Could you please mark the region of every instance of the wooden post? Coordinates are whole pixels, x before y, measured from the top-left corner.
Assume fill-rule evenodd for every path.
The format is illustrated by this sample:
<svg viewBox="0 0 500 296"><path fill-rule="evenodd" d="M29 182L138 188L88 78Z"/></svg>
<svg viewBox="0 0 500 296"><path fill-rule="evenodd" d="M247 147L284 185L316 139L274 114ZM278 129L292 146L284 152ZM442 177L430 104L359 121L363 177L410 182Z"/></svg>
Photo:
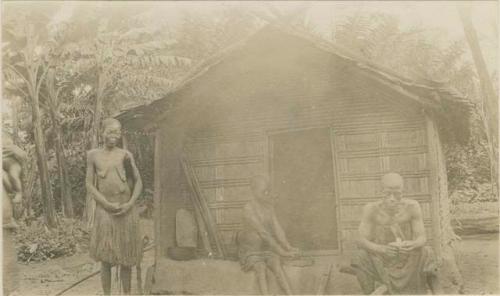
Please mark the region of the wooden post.
<svg viewBox="0 0 500 296"><path fill-rule="evenodd" d="M197 219L203 218L203 223L207 231L209 236L213 241L217 250L219 256L224 259L227 253L226 251L215 221L212 216L206 200L202 193L202 191L197 178L196 173L190 164L189 161L184 153L182 156L182 164L185 175L192 192L191 197L195 211ZM210 244L206 244L204 241L206 250L210 253ZM203 227L200 227L200 230L203 230ZM204 237L204 233L202 233L202 238ZM197 222L201 224L199 220Z"/></svg>
<svg viewBox="0 0 500 296"><path fill-rule="evenodd" d="M161 178L160 174L161 162L161 150L162 136L161 129L157 129L155 133L154 142L154 197L154 215L153 213L154 220L154 224L155 258L155 266L162 253L160 238L161 238L161 195Z"/></svg>
<svg viewBox="0 0 500 296"><path fill-rule="evenodd" d="M341 171L340 169L339 162L337 156L337 151L336 146L337 136L333 128L329 129L330 142L332 157L333 174L334 180L333 179L334 185L334 199L336 215L337 219L336 224L337 222L337 237L338 249L341 254L346 250L343 250L344 246L343 245L344 240L341 219L341 211L340 196L341 192L340 189L341 183L340 185L339 175Z"/></svg>
<svg viewBox="0 0 500 296"><path fill-rule="evenodd" d="M179 208L184 206L184 200L182 197L182 189L180 185L184 177L180 161L182 154L182 150L184 138L184 130L176 121L176 125L172 124L162 124L161 131L161 141L158 147L160 156L160 160L158 169L159 173L159 180L161 193L159 198L159 205L161 208L161 214L159 217L160 231L158 239L161 246L161 256L166 256L167 247L171 246L175 246L175 218L176 212Z"/></svg>
<svg viewBox="0 0 500 296"><path fill-rule="evenodd" d="M460 272L458 268L455 256L455 243L458 238L454 232L451 223L450 202L448 194L447 176L445 158L442 148L439 132L432 117L426 114L427 137L428 153L428 159L431 171L430 180L432 198L433 234L435 236L433 244L439 262L441 278L446 276L458 290L452 292L456 294L461 293L463 289L463 280Z"/></svg>
<svg viewBox="0 0 500 296"><path fill-rule="evenodd" d="M434 251L436 252L437 258L441 258L441 246L440 242L441 238L441 228L440 223L441 217L439 213L441 195L440 197L439 170L439 160L437 156L438 153L436 140L438 141L434 124L433 119L426 115L426 131L427 137L428 155L427 159L430 172L429 177L429 189L431 196L431 210L432 224L433 246Z"/></svg>

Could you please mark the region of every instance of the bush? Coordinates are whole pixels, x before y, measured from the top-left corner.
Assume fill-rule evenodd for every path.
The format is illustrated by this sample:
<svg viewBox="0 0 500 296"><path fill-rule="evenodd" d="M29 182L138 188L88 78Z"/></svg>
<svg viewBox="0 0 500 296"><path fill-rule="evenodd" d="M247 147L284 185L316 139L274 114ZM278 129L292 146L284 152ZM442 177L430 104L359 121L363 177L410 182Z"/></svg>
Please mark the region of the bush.
<svg viewBox="0 0 500 296"><path fill-rule="evenodd" d="M74 254L78 251L82 249L82 245L89 241L88 234L83 223L77 220L61 219L59 225L54 229L48 229L43 223L40 218L29 225L21 224L16 236L17 250L18 260L25 263L34 262L39 262L60 257L69 256Z"/></svg>
<svg viewBox="0 0 500 296"><path fill-rule="evenodd" d="M482 125L479 118L472 119L472 136L469 142L465 143L450 142L445 144L445 150L449 192L452 203L468 202L466 203L495 201L499 199L497 192L492 191L491 181L490 161L488 151L488 143L483 132L481 132Z"/></svg>
<svg viewBox="0 0 500 296"><path fill-rule="evenodd" d="M474 186L457 189L450 194L450 197L453 204L464 203L481 203L487 202L498 201L497 195L493 188L491 183L484 183L480 184L474 184Z"/></svg>
<svg viewBox="0 0 500 296"><path fill-rule="evenodd" d="M490 217L498 217L499 215L498 205L498 201L491 202L475 202L477 203L462 202L452 205L451 209L452 215L454 219L478 219Z"/></svg>

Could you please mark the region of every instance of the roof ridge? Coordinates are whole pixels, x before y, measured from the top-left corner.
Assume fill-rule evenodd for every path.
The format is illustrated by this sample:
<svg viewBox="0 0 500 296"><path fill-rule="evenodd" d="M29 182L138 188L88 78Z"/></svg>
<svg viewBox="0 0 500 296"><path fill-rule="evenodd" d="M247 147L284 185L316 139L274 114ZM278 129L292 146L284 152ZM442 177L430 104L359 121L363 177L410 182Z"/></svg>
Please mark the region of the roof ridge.
<svg viewBox="0 0 500 296"><path fill-rule="evenodd" d="M430 99L436 95L448 101L452 101L456 103L463 104L465 108L470 108L474 104L454 88L447 86L440 82L429 80L434 85L424 84L397 73L388 68L353 53L347 49L333 42L317 36L290 24L282 22L279 19L274 21L266 20L268 23L257 29L253 33L200 61L190 70L166 93L161 98L142 105L120 110L114 117L122 117L127 113L139 108L148 106L157 102L163 100L184 87L192 81L203 75L212 67L222 62L224 58L242 48L253 38L260 33L265 31L270 28L274 28L286 34L300 38L312 43L319 49L335 55L354 65L361 70L370 72L370 73L399 87L406 87L405 91L420 97L420 94L414 90L419 89L423 91L430 92Z"/></svg>

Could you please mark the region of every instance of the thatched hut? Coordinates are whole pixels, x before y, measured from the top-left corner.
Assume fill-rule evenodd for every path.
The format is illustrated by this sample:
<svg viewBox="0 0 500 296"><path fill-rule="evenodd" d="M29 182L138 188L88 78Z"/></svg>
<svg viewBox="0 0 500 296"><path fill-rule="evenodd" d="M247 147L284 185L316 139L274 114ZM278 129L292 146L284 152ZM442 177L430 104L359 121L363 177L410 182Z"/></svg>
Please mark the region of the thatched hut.
<svg viewBox="0 0 500 296"><path fill-rule="evenodd" d="M157 267L166 255L167 247L175 245L175 214L179 208L193 208L190 198L191 192L180 161L185 150L198 180L201 194L206 201L227 254L234 254L236 234L240 227L242 206L250 199L249 178L257 174L269 174L274 189L280 196L277 206L277 213L290 241L311 256L337 256L347 254L355 248L354 242L363 204L381 198L380 176L389 171L399 172L405 178L405 195L419 201L423 210L425 225L430 243L441 259L451 239L445 161L442 148L442 138L452 136L467 137L470 106L464 98L433 83L418 83L402 78L388 70L354 58L340 48L310 36L278 26L269 25L247 39L202 64L161 100L127 110L118 116L128 130L145 130L155 134L155 225Z"/></svg>

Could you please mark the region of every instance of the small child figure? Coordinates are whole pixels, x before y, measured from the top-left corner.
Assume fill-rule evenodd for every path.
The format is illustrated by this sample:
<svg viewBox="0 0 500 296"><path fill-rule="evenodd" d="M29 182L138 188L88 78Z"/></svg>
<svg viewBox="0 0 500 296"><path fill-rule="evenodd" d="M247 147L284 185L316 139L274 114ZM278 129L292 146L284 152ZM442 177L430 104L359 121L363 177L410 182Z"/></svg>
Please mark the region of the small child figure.
<svg viewBox="0 0 500 296"><path fill-rule="evenodd" d="M280 257L295 257L299 255L299 250L291 246L287 240L283 230L277 219L274 209L274 203L275 197L269 193L269 188L268 181L265 177L257 176L252 179L251 188L255 199L244 206L244 229L238 234L237 241L239 248L239 254L240 262L244 271L248 271L253 269L256 273L261 292L264 295L269 294L268 285L266 277L267 267L271 270L285 294L292 294L290 284L282 267L281 261Z"/></svg>

